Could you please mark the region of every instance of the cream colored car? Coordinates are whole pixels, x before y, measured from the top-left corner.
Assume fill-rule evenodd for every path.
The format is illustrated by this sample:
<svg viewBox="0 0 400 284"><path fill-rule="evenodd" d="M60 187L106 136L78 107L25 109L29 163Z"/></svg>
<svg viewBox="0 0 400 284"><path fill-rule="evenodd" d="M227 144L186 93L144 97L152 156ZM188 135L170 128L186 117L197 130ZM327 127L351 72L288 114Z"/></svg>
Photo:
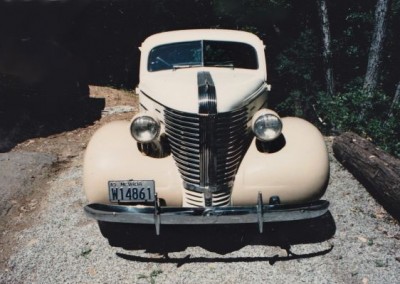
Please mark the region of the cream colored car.
<svg viewBox="0 0 400 284"><path fill-rule="evenodd" d="M137 91L140 103L140 112L130 121L112 122L98 130L91 139L86 151L84 163L84 188L90 204L85 207L85 213L100 221L140 224L154 224L158 235L161 225L255 223L262 233L264 222L288 221L315 218L327 212L329 203L319 198L324 194L329 178L329 164L327 150L320 132L310 123L299 118L289 117L282 118L275 112L267 108L267 98L270 87L267 83L266 65L263 42L253 34L240 31L211 29L207 30L187 30L167 32L154 35L146 39L141 46L140 81Z"/></svg>

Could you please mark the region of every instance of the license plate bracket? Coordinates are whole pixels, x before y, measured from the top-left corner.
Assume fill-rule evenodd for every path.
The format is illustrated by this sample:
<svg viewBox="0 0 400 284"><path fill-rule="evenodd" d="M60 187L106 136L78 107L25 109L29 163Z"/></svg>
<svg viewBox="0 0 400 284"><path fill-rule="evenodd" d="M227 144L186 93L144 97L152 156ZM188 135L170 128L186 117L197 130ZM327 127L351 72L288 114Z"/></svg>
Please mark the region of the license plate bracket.
<svg viewBox="0 0 400 284"><path fill-rule="evenodd" d="M116 180L114 181L109 181L108 184L109 194L109 198L110 202L119 203L132 203L155 202L155 184L154 180Z"/></svg>

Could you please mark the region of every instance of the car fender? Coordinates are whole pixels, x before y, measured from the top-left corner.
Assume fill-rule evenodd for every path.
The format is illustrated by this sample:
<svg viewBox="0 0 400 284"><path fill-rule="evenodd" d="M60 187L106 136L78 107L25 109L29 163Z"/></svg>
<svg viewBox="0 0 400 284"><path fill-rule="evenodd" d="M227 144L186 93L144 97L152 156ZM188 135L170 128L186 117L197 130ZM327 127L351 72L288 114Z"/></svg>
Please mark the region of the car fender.
<svg viewBox="0 0 400 284"><path fill-rule="evenodd" d="M165 205L172 206L181 206L183 188L180 176L172 156L168 156L163 158L153 158L145 156L138 149L137 143L132 137L129 129L130 123L127 121L115 121L105 125L95 132L89 143L85 152L84 163L83 183L86 195L90 203L98 203L109 204L108 182L114 180L154 180L157 194L161 200L168 201Z"/></svg>
<svg viewBox="0 0 400 284"><path fill-rule="evenodd" d="M253 140L246 154L243 159L238 171L232 193L232 201L233 205L241 205L256 204L258 192L261 192L265 203L268 202L270 197L275 196L279 196L281 202L288 204L299 203L307 201L319 199L325 191L329 180L329 161L327 149L323 137L317 128L310 123L300 118L288 117L282 119L283 128L282 133L285 143L282 149L273 153L263 153L258 150L256 146L256 139Z"/></svg>

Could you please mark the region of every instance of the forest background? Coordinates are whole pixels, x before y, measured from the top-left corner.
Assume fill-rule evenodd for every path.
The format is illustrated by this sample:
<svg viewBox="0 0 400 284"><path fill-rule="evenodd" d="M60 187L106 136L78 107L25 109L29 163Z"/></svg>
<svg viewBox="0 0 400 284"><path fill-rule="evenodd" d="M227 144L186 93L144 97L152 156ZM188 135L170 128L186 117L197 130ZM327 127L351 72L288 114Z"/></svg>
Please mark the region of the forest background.
<svg viewBox="0 0 400 284"><path fill-rule="evenodd" d="M84 78L85 84L106 85L132 90L138 83L139 47L142 41L151 34L170 30L200 28L220 28L244 30L257 34L265 43L268 69L268 81L272 86L270 97L270 107L276 109L282 116L293 115L306 118L314 123L327 135L353 131L368 138L384 150L396 156L400 157L400 14L400 0L355 0L351 1L315 0L292 1L285 0L142 0L96 1L85 0L81 1L9 1L0 3L0 95L22 85L32 87L34 81L50 80L56 82L54 73L60 73L57 77L66 77L62 72L77 73L76 77ZM37 66L52 74L37 80ZM59 64L71 65L74 61L73 69ZM33 71L26 76L29 67Z"/></svg>

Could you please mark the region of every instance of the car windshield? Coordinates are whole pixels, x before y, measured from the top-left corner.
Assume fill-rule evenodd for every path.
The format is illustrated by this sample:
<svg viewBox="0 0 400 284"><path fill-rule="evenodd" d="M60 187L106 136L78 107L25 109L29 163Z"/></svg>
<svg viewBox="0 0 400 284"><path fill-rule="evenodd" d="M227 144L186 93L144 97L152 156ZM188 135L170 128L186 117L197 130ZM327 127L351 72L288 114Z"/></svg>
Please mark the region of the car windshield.
<svg viewBox="0 0 400 284"><path fill-rule="evenodd" d="M203 66L214 67L240 68L249 69L258 69L258 63L256 51L252 46L247 44L238 42L216 41L192 41L190 42L182 42L157 46L150 51L148 63L148 70L151 72L171 69L175 69L197 67Z"/></svg>

